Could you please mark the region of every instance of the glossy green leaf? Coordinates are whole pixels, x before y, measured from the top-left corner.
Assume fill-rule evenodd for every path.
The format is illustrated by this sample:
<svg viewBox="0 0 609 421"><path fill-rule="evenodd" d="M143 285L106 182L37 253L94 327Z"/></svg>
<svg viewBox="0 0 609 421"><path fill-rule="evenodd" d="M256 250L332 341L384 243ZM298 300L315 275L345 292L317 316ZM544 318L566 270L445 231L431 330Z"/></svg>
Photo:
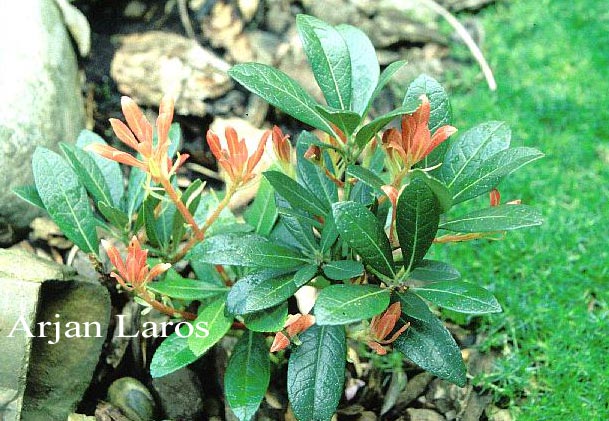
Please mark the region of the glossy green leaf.
<svg viewBox="0 0 609 421"><path fill-rule="evenodd" d="M323 169L313 163L304 157L304 155L309 146L315 143L317 137L309 132L303 131L298 138L296 150L297 150L297 172L298 180L305 188L316 196L322 203L324 208L330 209L331 204L338 201L338 190L336 185L328 178ZM327 151L323 151L324 160L327 156Z"/></svg>
<svg viewBox="0 0 609 421"><path fill-rule="evenodd" d="M466 180L470 180L482 164L485 161L497 153L508 148L510 144L511 132L508 126L503 122L492 121L477 125L464 133L456 139L452 141L445 155L439 174L441 181L454 193L460 190L456 188Z"/></svg>
<svg viewBox="0 0 609 421"><path fill-rule="evenodd" d="M315 109L317 103L300 85L284 73L270 66L258 63L245 63L236 65L227 72L231 77L250 91L258 95L268 102L296 119L332 135L332 129L321 115Z"/></svg>
<svg viewBox="0 0 609 421"><path fill-rule="evenodd" d="M523 147L517 148L511 148L500 151L480 164L467 178L461 178L454 183L451 187L455 203L459 203L489 192L498 185L503 178L525 165L541 158L545 155L533 148Z"/></svg>
<svg viewBox="0 0 609 421"><path fill-rule="evenodd" d="M350 55L346 42L335 28L319 19L312 16L299 14L296 18L296 25L303 47L313 71L314 76L328 104L336 109L349 110L351 105L352 73Z"/></svg>
<svg viewBox="0 0 609 421"><path fill-rule="evenodd" d="M108 204L114 207L119 207L125 193L124 177L119 164L115 161L107 159L96 153L92 152L87 152L93 159L102 173L105 180L105 184L108 186L112 200ZM96 143L107 145L107 143L99 136L93 132L88 130L82 130L79 135L76 142L76 146L82 149L86 148L88 145Z"/></svg>
<svg viewBox="0 0 609 421"><path fill-rule="evenodd" d="M155 214L155 210L159 204L159 199L149 194L145 199L143 203L141 217L143 218L142 221L146 234L149 243L154 247L160 247L162 243L161 242L160 233L158 232L158 228L157 219Z"/></svg>
<svg viewBox="0 0 609 421"><path fill-rule="evenodd" d="M416 169L411 172L411 177L420 177L426 183L429 188L434 194L440 206L442 213L446 213L452 208L453 202L452 194L448 188L440 181L430 175L426 172L419 169Z"/></svg>
<svg viewBox="0 0 609 421"><path fill-rule="evenodd" d="M19 186L12 189L13 193L23 200L44 210L46 210L43 202L38 193L38 191L34 185L27 185L23 186Z"/></svg>
<svg viewBox="0 0 609 421"><path fill-rule="evenodd" d="M267 171L263 173L265 177L270 183L278 194L286 200L294 209L301 209L314 215L324 215L328 212L328 208L315 196L301 185L289 177L282 173L277 171Z"/></svg>
<svg viewBox="0 0 609 421"><path fill-rule="evenodd" d="M223 294L212 301L206 303L203 309L199 313L197 318L193 323L194 326L202 326L208 331L208 335L197 333L195 328L195 333L188 337L188 345L190 349L195 355L200 356L204 354L224 336L232 326L233 321L233 317L227 315L225 311L226 305L226 295Z"/></svg>
<svg viewBox="0 0 609 421"><path fill-rule="evenodd" d="M243 315L244 325L250 330L257 332L276 332L282 330L285 323L288 317L288 308L287 301L284 302L274 307L259 311Z"/></svg>
<svg viewBox="0 0 609 421"><path fill-rule="evenodd" d="M293 352L288 363L287 386L289 399L296 418L300 421L306 421L329 420L335 412L342 395L345 376L346 354L346 337L344 327L340 326L322 326L314 325L298 336L302 342Z"/></svg>
<svg viewBox="0 0 609 421"><path fill-rule="evenodd" d="M415 176L403 190L398 199L396 215L396 229L402 253L404 267L409 271L417 267L433 243L438 227L440 215L442 211L440 204L434 193L427 184L423 176Z"/></svg>
<svg viewBox="0 0 609 421"><path fill-rule="evenodd" d="M441 229L465 233L505 231L541 225L543 221L541 214L537 209L526 205L506 205L491 207L469 213L465 215L445 222L440 225Z"/></svg>
<svg viewBox="0 0 609 421"><path fill-rule="evenodd" d="M248 224L254 227L254 231L258 234L265 236L269 235L277 219L277 211L274 197L275 191L266 178L261 178L256 196L253 202L249 207L244 214L244 218Z"/></svg>
<svg viewBox="0 0 609 421"><path fill-rule="evenodd" d="M319 269L317 265L313 264L309 264L304 266L297 271L294 275L294 281L299 287L304 285L314 278L318 273Z"/></svg>
<svg viewBox="0 0 609 421"><path fill-rule="evenodd" d="M206 232L206 238L210 238L218 234L249 232L254 229L248 224L240 223L228 207L225 207ZM213 191L202 195L196 210L193 215L195 220L199 226L205 225L209 217L215 212L219 205L221 199Z"/></svg>
<svg viewBox="0 0 609 421"><path fill-rule="evenodd" d="M381 73L377 84L369 100L363 115L367 115L369 110L378 96L396 72L400 70L407 62L404 60L399 60L388 65Z"/></svg>
<svg viewBox="0 0 609 421"><path fill-rule="evenodd" d="M309 280L303 281L303 278L296 279L294 272L290 272L274 270L263 270L254 272L242 278L232 287L227 299L228 310L231 314L242 315L260 311L277 305L283 302L293 295L297 290Z"/></svg>
<svg viewBox="0 0 609 421"><path fill-rule="evenodd" d="M225 286L225 284L217 269L215 265L209 264L196 260L190 260L190 265L194 272L196 278L205 282L218 286Z"/></svg>
<svg viewBox="0 0 609 421"><path fill-rule="evenodd" d="M95 203L99 202L114 203L111 197L109 188L101 171L94 160L90 155L79 148L73 145L61 142L60 147L66 157L72 168L76 173L80 181L85 187L93 199Z"/></svg>
<svg viewBox="0 0 609 421"><path fill-rule="evenodd" d="M443 281L450 281L459 279L461 276L459 272L453 267L446 263L438 261L424 259L415 269L410 272L409 278L414 280L426 282Z"/></svg>
<svg viewBox="0 0 609 421"><path fill-rule="evenodd" d="M128 214L130 219L137 213L138 213L146 195L149 180L147 180L147 174L138 168L132 167L130 170L127 191L127 198L125 208L126 213Z"/></svg>
<svg viewBox="0 0 609 421"><path fill-rule="evenodd" d="M433 78L424 74L414 80L409 86L404 99L404 105L413 100L418 99L424 94L428 97L430 104L430 109L429 128L432 134L440 127L450 124L451 120L451 109L448 96L443 87ZM445 141L439 145L426 157L417 165L423 168L428 168L436 165L441 162L448 147L449 143ZM433 171L435 172L439 170L439 169Z"/></svg>
<svg viewBox="0 0 609 421"><path fill-rule="evenodd" d="M367 35L359 29L349 25L340 25L335 28L344 39L347 45L350 58L352 75L351 76L351 110L361 115L364 113L376 87L379 79L380 68L374 47Z"/></svg>
<svg viewBox="0 0 609 421"><path fill-rule="evenodd" d="M313 224L308 221L308 218L299 218L296 210L294 215L286 215L282 214L282 221L287 229L297 241L301 250L305 253L310 252L314 253L320 248L313 231Z"/></svg>
<svg viewBox="0 0 609 421"><path fill-rule="evenodd" d="M200 356L195 355L190 349L188 345L188 340L189 330L185 324L181 324L174 333L169 336L163 341L154 354L150 366L150 373L153 378L162 377L188 365L197 360Z"/></svg>
<svg viewBox="0 0 609 421"><path fill-rule="evenodd" d="M147 287L150 291L177 299L190 300L199 300L211 297L216 295L228 293L229 288L200 280L194 279L184 278L174 272L170 277L168 274L164 280L149 283Z"/></svg>
<svg viewBox="0 0 609 421"><path fill-rule="evenodd" d="M54 152L39 146L34 153L32 163L36 188L43 203L50 216L66 236L84 252L98 254L98 239L96 231L97 223L89 203L85 188L79 181L77 175L64 159Z"/></svg>
<svg viewBox="0 0 609 421"><path fill-rule="evenodd" d="M380 131L389 123L397 117L406 114L412 114L418 107L421 101L414 102L400 107L388 113L378 117L373 120L359 129L355 135L355 141L356 145L362 148Z"/></svg>
<svg viewBox="0 0 609 421"><path fill-rule="evenodd" d="M363 118L355 112L347 110L337 110L319 105L316 108L319 113L329 122L335 125L346 135L351 135L356 129Z"/></svg>
<svg viewBox="0 0 609 421"><path fill-rule="evenodd" d="M384 194L382 190L382 186L386 184L380 177L368 169L362 166L358 165L349 165L346 172L348 177L354 177L372 189L378 194Z"/></svg>
<svg viewBox="0 0 609 421"><path fill-rule="evenodd" d="M487 290L472 283L460 281L445 281L432 283L419 287L412 287L411 291L441 307L458 312L470 314L480 314L502 312L501 307L494 296Z"/></svg>
<svg viewBox="0 0 609 421"><path fill-rule="evenodd" d="M388 307L390 299L390 290L381 288L374 285L360 285L338 284L322 289L316 301L314 309L317 325L341 325L371 318L385 310Z"/></svg>
<svg viewBox="0 0 609 421"><path fill-rule="evenodd" d="M342 239L361 256L365 264L369 265L380 273L390 277L395 277L395 271L391 248L387 237L382 226L374 215L367 208L360 204L355 202L348 201L333 204L333 214L336 227Z"/></svg>
<svg viewBox="0 0 609 421"><path fill-rule="evenodd" d="M320 250L324 253L328 252L335 243L339 236L338 230L337 229L332 215L328 215L325 221L324 226L321 233L320 246Z"/></svg>
<svg viewBox="0 0 609 421"><path fill-rule="evenodd" d="M440 378L451 382L462 387L466 384L466 369L459 348L450 333L443 324L427 307L423 301L411 292L407 292L403 294L398 293L403 312L400 320L404 323L410 323L410 325L402 335L393 343L393 347L401 352L414 363ZM408 313L404 312L413 307L417 310L417 319ZM412 302L420 302L413 306Z"/></svg>
<svg viewBox="0 0 609 421"><path fill-rule="evenodd" d="M99 202L97 205L98 210L111 225L121 230L125 229L129 222L128 216L120 209L110 206L104 202Z"/></svg>
<svg viewBox="0 0 609 421"><path fill-rule="evenodd" d="M200 260L206 263L252 267L287 268L296 267L308 262L308 259L295 250L275 244L264 237L254 234L221 234L208 238L193 249L190 254L191 259Z"/></svg>
<svg viewBox="0 0 609 421"><path fill-rule="evenodd" d="M270 377L270 366L269 351L266 345L264 335L249 331L245 331L235 346L227 366L224 378L224 386L226 399L235 416L241 421L248 421L252 419L257 411L269 385Z"/></svg>
<svg viewBox="0 0 609 421"><path fill-rule="evenodd" d="M362 263L358 261L350 260L342 260L338 261L331 261L323 265L323 270L324 274L327 278L335 280L348 280L362 275L364 271L364 267Z"/></svg>

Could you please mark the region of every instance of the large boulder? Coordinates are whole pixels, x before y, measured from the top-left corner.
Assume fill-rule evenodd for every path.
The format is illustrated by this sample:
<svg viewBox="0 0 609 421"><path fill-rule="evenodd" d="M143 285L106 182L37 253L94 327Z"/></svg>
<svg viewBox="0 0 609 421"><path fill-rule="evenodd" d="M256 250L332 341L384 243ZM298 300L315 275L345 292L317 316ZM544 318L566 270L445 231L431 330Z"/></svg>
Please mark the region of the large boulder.
<svg viewBox="0 0 609 421"><path fill-rule="evenodd" d="M0 2L0 61L3 65L0 74L0 186L0 237L4 237L5 242L10 241L10 232L25 228L39 211L13 195L11 189L16 186L32 184L31 156L38 145L57 150L57 143L61 141L74 142L84 125L84 110L79 81L76 55L72 47L72 43L63 21L63 15L53 0L32 0L13 2Z"/></svg>
<svg viewBox="0 0 609 421"><path fill-rule="evenodd" d="M88 387L99 359L106 336L110 317L110 299L108 291L98 281L77 276L72 269L40 258L23 251L0 249L0 333L0 411L0 418L5 421L64 421L77 405ZM48 323L43 332L41 323Z"/></svg>

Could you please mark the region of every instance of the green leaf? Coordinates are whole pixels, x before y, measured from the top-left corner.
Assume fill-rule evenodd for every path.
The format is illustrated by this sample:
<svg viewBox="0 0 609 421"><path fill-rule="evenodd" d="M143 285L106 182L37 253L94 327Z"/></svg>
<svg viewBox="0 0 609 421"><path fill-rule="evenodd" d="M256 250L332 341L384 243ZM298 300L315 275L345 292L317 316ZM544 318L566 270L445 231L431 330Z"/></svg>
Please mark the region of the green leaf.
<svg viewBox="0 0 609 421"><path fill-rule="evenodd" d="M478 196L488 192L495 188L503 178L525 165L541 158L545 155L535 149L526 147L518 147L500 151L485 161L466 178L461 178L454 183L451 188L455 203L462 202Z"/></svg>
<svg viewBox="0 0 609 421"><path fill-rule="evenodd" d="M350 58L352 75L351 76L351 110L361 115L366 111L369 102L378 83L380 70L378 61L374 47L367 35L359 29L349 25L340 25L335 28L344 39L347 45Z"/></svg>
<svg viewBox="0 0 609 421"><path fill-rule="evenodd" d="M197 360L200 356L195 355L190 349L188 345L188 334L190 333L184 322L178 327L174 333L169 336L163 341L154 354L150 366L150 373L153 378L162 377L188 365Z"/></svg>
<svg viewBox="0 0 609 421"><path fill-rule="evenodd" d="M157 219L155 215L155 210L159 203L159 199L150 195L145 198L143 203L142 214L143 219L143 223L149 243L155 247L160 247L162 243L161 242L160 233L158 232L158 228Z"/></svg>
<svg viewBox="0 0 609 421"><path fill-rule="evenodd" d="M114 203L110 195L110 191L108 186L101 171L91 156L77 147L66 143L60 142L60 147L74 171L75 171L79 179L93 198L95 203L99 202Z"/></svg>
<svg viewBox="0 0 609 421"><path fill-rule="evenodd" d="M258 63L245 63L236 65L227 72L231 77L250 91L258 95L271 104L298 120L332 135L333 130L315 108L317 103L300 85L284 73L270 66Z"/></svg>
<svg viewBox="0 0 609 421"><path fill-rule="evenodd" d="M277 306L263 310L243 315L244 323L248 329L257 332L276 332L282 330L288 316L288 308L287 301L285 301Z"/></svg>
<svg viewBox="0 0 609 421"><path fill-rule="evenodd" d="M288 215L282 214L282 221L287 229L297 241L301 250L306 254L308 252L306 251L315 253L319 248L318 244L313 231L313 224L309 222L307 218L301 218L297 215ZM295 214L299 212L293 211Z"/></svg>
<svg viewBox="0 0 609 421"><path fill-rule="evenodd" d="M265 270L252 273L242 278L232 287L227 299L228 310L231 314L238 315L242 315L260 311L277 305L283 302L293 295L301 286L307 283L310 279L301 278L297 279L293 271L289 272L274 270Z"/></svg>
<svg viewBox="0 0 609 421"><path fill-rule="evenodd" d="M103 175L105 182L109 189L112 201L107 203L115 207L119 207L123 198L125 192L124 177L119 164L115 161L107 159L96 153L92 152L87 152L94 160ZM80 132L76 142L76 146L82 149L86 148L88 145L96 143L107 145L107 143L99 136L93 132L85 129Z"/></svg>
<svg viewBox="0 0 609 421"><path fill-rule="evenodd" d="M362 148L382 129L390 122L399 116L413 113L418 107L421 101L408 104L398 108L388 113L378 117L373 120L359 129L355 135L355 144L361 148Z"/></svg>
<svg viewBox="0 0 609 421"><path fill-rule="evenodd" d="M176 273L173 275L167 275L163 281L152 282L147 285L148 289L156 293L168 296L172 298L186 300L199 300L211 297L216 295L228 293L229 288L220 286L200 280L184 278Z"/></svg>
<svg viewBox="0 0 609 421"><path fill-rule="evenodd" d="M443 87L433 78L427 75L422 74L410 84L404 98L404 105L413 100L418 100L422 94L426 94L430 102L430 109L429 130L433 133L442 126L450 124L451 120L451 109L448 96ZM439 145L426 157L417 165L424 168L428 168L441 163L449 144L448 142L444 142Z"/></svg>
<svg viewBox="0 0 609 421"><path fill-rule="evenodd" d="M393 347L401 352L414 363L440 378L451 382L461 387L466 384L466 368L459 349L454 339L439 319L430 311L422 300L410 292L404 294L398 293L403 312L400 320L404 323L410 323L410 325L402 335L393 343ZM404 311L410 307L414 307L409 303L419 301L416 305L418 319ZM403 301L403 296L408 296L405 301Z"/></svg>
<svg viewBox="0 0 609 421"><path fill-rule="evenodd" d="M241 421L248 421L252 419L257 411L269 385L270 377L270 366L269 351L266 345L264 335L246 330L235 346L227 366L224 378L225 395L228 403L235 416Z"/></svg>
<svg viewBox="0 0 609 421"><path fill-rule="evenodd" d="M411 291L441 307L458 312L470 314L480 314L502 312L501 307L494 296L487 290L472 283L459 281L444 281L442 282L436 282L420 287L412 287Z"/></svg>
<svg viewBox="0 0 609 421"><path fill-rule="evenodd" d="M339 234L336 228L335 221L334 223L333 215L328 215L325 221L324 226L321 233L320 245L320 249L322 253L328 252L335 243L338 238Z"/></svg>
<svg viewBox="0 0 609 421"><path fill-rule="evenodd" d="M299 182L322 202L324 208L330 209L332 203L338 202L338 191L337 187L327 176L321 168L304 157L304 155L309 146L315 143L317 137L309 132L303 131L298 138L297 145L297 174ZM325 160L328 154L324 150L323 155Z"/></svg>
<svg viewBox="0 0 609 421"><path fill-rule="evenodd" d="M323 271L326 277L330 279L337 280L348 280L362 275L364 271L364 267L362 263L358 261L350 260L341 260L339 261L333 261L326 263L323 267Z"/></svg>
<svg viewBox="0 0 609 421"><path fill-rule="evenodd" d="M265 236L269 235L277 219L277 211L274 197L275 191L266 178L261 178L256 197L244 214L244 218L247 223L254 227L255 233Z"/></svg>
<svg viewBox="0 0 609 421"><path fill-rule="evenodd" d="M450 191L442 182L431 176L426 172L419 169L416 169L411 172L412 177L418 176L424 181L432 192L433 192L437 199L441 208L441 212L444 213L448 212L451 208L453 204L452 194Z"/></svg>
<svg viewBox="0 0 609 421"><path fill-rule="evenodd" d="M200 260L206 263L252 267L287 268L294 268L308 262L310 260L293 249L272 243L267 239L258 235L250 234L245 235L232 233L217 235L209 238L195 247L191 252L191 259Z"/></svg>
<svg viewBox="0 0 609 421"><path fill-rule="evenodd" d="M395 276L394 264L390 244L382 226L374 215L364 206L355 202L347 201L333 204L333 214L337 230L344 241L361 256L365 263L384 275L391 277Z"/></svg>
<svg viewBox="0 0 609 421"><path fill-rule="evenodd" d="M104 202L99 202L97 205L98 210L111 225L121 230L125 230L125 229L129 222L128 216L121 210L113 207L109 205Z"/></svg>
<svg viewBox="0 0 609 421"><path fill-rule="evenodd" d="M406 60L400 60L390 64L384 69L380 75L378 82L372 94L362 115L367 115L369 110L378 96L396 72L402 68L406 64Z"/></svg>
<svg viewBox="0 0 609 421"><path fill-rule="evenodd" d="M340 326L323 326L313 325L299 336L303 343L295 349L290 357L288 364L287 385L289 399L296 417L300 421L306 421L329 420L335 412L342 395L345 375L346 355L346 339L344 327Z"/></svg>
<svg viewBox="0 0 609 421"><path fill-rule="evenodd" d="M307 283L311 280L317 275L319 270L318 266L314 264L309 264L311 265L306 265L299 269L294 275L294 282L299 286L305 285Z"/></svg>
<svg viewBox="0 0 609 421"><path fill-rule="evenodd" d="M316 108L319 113L329 122L335 125L345 134L349 136L353 133L360 123L363 118L355 112L346 110L338 110L319 105Z"/></svg>
<svg viewBox="0 0 609 421"><path fill-rule="evenodd" d="M541 225L543 222L540 212L535 208L525 205L511 205L507 204L488 208L472 212L458 218L444 222L439 226L442 229L464 233L486 232L505 231Z"/></svg>
<svg viewBox="0 0 609 421"><path fill-rule="evenodd" d="M275 171L267 171L263 173L265 177L270 183L278 194L286 200L294 209L301 209L314 215L323 215L327 214L328 210L320 200L302 186L292 179L281 172Z"/></svg>
<svg viewBox="0 0 609 421"><path fill-rule="evenodd" d="M188 338L188 345L190 349L195 355L200 356L204 354L224 336L232 326L233 318L225 314L226 300L226 295L223 294L214 300L207 303L203 309L199 313L198 318L192 323L196 326L202 326L208 331L208 335L200 334L199 336L196 332Z"/></svg>
<svg viewBox="0 0 609 421"><path fill-rule="evenodd" d="M345 41L336 29L321 20L311 16L299 14L296 18L296 25L303 47L313 71L314 76L328 104L332 107L343 110L349 110L351 105L351 85L352 71L349 50Z"/></svg>
<svg viewBox="0 0 609 421"><path fill-rule="evenodd" d="M380 194L384 194L382 186L386 184L380 177L368 169L364 167L357 165L353 164L348 166L346 173L348 177L355 177L366 185L373 189L376 193Z"/></svg>
<svg viewBox="0 0 609 421"><path fill-rule="evenodd" d="M12 189L13 193L23 200L44 210L46 210L43 202L39 195L35 185L26 185L24 186L19 186Z"/></svg>
<svg viewBox="0 0 609 421"><path fill-rule="evenodd" d="M235 216L228 207L227 207L222 210L220 214L206 232L206 237L209 238L218 234L245 232L251 231L251 227L247 224L239 223ZM200 226L204 225L212 213L214 213L219 206L220 200L214 192L212 192L202 195L199 203L193 216L198 225Z"/></svg>
<svg viewBox="0 0 609 421"><path fill-rule="evenodd" d="M135 213L139 211L146 195L148 179L147 181L147 173L146 173L138 168L132 167L129 175L127 191L127 198L125 210L131 220Z"/></svg>
<svg viewBox="0 0 609 421"><path fill-rule="evenodd" d="M223 287L225 284L218 271L214 265L209 264L196 260L191 260L190 265L195 273L195 277L198 279L214 285Z"/></svg>
<svg viewBox="0 0 609 421"><path fill-rule="evenodd" d="M459 279L461 276L458 271L447 263L431 260L424 259L419 266L410 272L409 278L412 279L425 282L440 281L450 281Z"/></svg>
<svg viewBox="0 0 609 421"><path fill-rule="evenodd" d="M89 203L85 188L79 181L77 175L64 159L57 154L43 147L38 147L34 153L32 164L36 188L43 203L50 216L66 236L84 252L98 254L98 239L96 231L97 223Z"/></svg>
<svg viewBox="0 0 609 421"><path fill-rule="evenodd" d="M362 285L336 284L323 289L320 293L316 301L314 309L317 325L341 325L371 318L385 310L388 306L390 301L390 290L381 288L374 285Z"/></svg>
<svg viewBox="0 0 609 421"><path fill-rule="evenodd" d="M403 190L398 199L396 213L396 229L403 257L404 267L409 271L417 267L433 243L438 227L440 214L442 210L439 202L433 191L429 187L425 180L425 176L414 176L409 183Z"/></svg>
<svg viewBox="0 0 609 421"><path fill-rule="evenodd" d="M480 124L467 131L451 143L445 155L444 160L439 173L441 179L452 192L459 191L457 187L466 180L470 180L482 164L486 160L497 153L508 148L510 144L511 133L509 128L505 123L493 121Z"/></svg>

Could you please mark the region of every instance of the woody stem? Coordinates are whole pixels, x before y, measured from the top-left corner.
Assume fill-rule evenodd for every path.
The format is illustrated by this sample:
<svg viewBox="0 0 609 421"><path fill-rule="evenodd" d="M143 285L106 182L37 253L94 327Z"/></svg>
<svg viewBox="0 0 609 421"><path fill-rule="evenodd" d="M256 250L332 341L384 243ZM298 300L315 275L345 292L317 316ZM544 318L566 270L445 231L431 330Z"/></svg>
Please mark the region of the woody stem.
<svg viewBox="0 0 609 421"><path fill-rule="evenodd" d="M205 233L228 204L236 191L236 184L231 184L227 191L225 196L211 215L206 220L202 228L197 227L194 237L193 235L185 246L171 259L172 262L176 262L182 259L191 248L204 239ZM193 223L197 223L193 219Z"/></svg>
<svg viewBox="0 0 609 421"><path fill-rule="evenodd" d="M176 206L179 212L181 213L185 220L191 227L194 233L194 238L200 241L204 238L204 230L200 229L193 216L190 212L185 204L181 200L171 183L168 179L161 179L161 184L164 189L167 193L169 197Z"/></svg>
<svg viewBox="0 0 609 421"><path fill-rule="evenodd" d="M152 298L147 291L138 292L138 296L149 304L155 309L162 313L174 317L177 313L183 318L187 320L194 320L198 317L194 314L186 311L181 311L168 306Z"/></svg>

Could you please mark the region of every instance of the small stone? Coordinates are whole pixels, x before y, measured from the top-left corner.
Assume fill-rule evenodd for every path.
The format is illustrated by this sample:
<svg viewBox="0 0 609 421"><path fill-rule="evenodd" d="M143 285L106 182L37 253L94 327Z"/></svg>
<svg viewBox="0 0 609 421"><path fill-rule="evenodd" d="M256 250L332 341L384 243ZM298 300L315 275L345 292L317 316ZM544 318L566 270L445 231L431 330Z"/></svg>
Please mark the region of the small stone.
<svg viewBox="0 0 609 421"><path fill-rule="evenodd" d="M407 382L405 389L399 394L396 404L396 409L402 410L406 407L419 396L423 394L427 387L434 377L433 375L427 372L423 372L415 376Z"/></svg>
<svg viewBox="0 0 609 421"><path fill-rule="evenodd" d="M476 392L472 391L466 403L464 408L461 413L461 417L462 421L478 421L481 417L485 410L492 400L492 396L489 394L484 395L480 395Z"/></svg>
<svg viewBox="0 0 609 421"><path fill-rule="evenodd" d="M238 6L244 21L247 22L251 21L255 15L257 11L259 6L260 0L238 0Z"/></svg>
<svg viewBox="0 0 609 421"><path fill-rule="evenodd" d="M442 415L435 411L428 409L422 409L408 408L406 411L410 421L445 421L445 419Z"/></svg>
<svg viewBox="0 0 609 421"><path fill-rule="evenodd" d="M130 377L123 377L113 382L108 390L108 399L110 403L118 408L127 416L134 421L151 421L154 419L155 409L154 399L146 387L141 382L134 378Z"/></svg>
<svg viewBox="0 0 609 421"><path fill-rule="evenodd" d="M86 415L73 413L68 416L67 421L96 421L96 417L94 416L88 416Z"/></svg>
<svg viewBox="0 0 609 421"><path fill-rule="evenodd" d="M157 107L163 95L168 94L176 98L175 109L177 114L186 115L205 116L208 112L208 107L205 101L218 98L229 92L233 85L227 74L230 65L211 51L202 47L195 41L172 33L153 31L139 34L132 34L121 38L121 44L114 55L111 66L111 74L122 93L131 97L139 104Z"/></svg>
<svg viewBox="0 0 609 421"><path fill-rule="evenodd" d="M491 405L486 408L486 414L489 420L490 421L513 421L513 417L508 409L502 409L497 407L493 405Z"/></svg>
<svg viewBox="0 0 609 421"><path fill-rule="evenodd" d="M167 417L171 419L190 420L199 419L203 418L204 409L203 405L202 386L198 378L193 371L187 368L183 368L167 375L162 377L153 379L152 384L159 397L161 405Z"/></svg>
<svg viewBox="0 0 609 421"><path fill-rule="evenodd" d="M378 419L377 415L374 412L370 411L365 411L361 413L361 414L357 419L357 421L377 421Z"/></svg>
<svg viewBox="0 0 609 421"><path fill-rule="evenodd" d="M148 6L144 2L137 0L133 0L128 3L123 12L123 14L126 18L135 19L139 19L143 17L148 10Z"/></svg>

